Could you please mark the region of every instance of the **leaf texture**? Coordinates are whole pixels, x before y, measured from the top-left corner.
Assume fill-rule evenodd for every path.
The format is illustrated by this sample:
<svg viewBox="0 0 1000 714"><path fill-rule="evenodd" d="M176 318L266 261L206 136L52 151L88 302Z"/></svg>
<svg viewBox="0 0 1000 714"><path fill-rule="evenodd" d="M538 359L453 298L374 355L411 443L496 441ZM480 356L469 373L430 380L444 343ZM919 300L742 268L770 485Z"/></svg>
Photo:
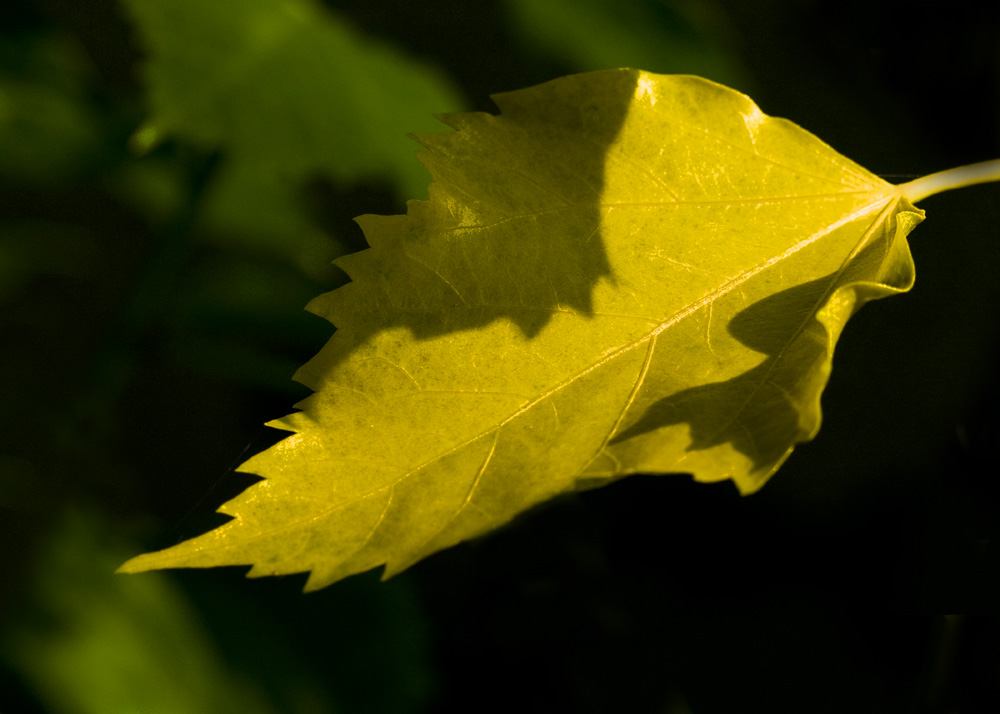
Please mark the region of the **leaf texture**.
<svg viewBox="0 0 1000 714"><path fill-rule="evenodd" d="M302 410L270 424L294 433L241 468L265 478L220 509L234 518L210 533L128 562L123 570L246 564L252 576L309 571L308 590L384 564L386 577L441 549L496 528L526 509L565 491L590 487L636 472L689 473L702 482L732 479L743 494L758 490L800 442L813 438L820 426L820 396L829 376L833 347L848 318L866 301L910 289L914 270L905 236L923 217L897 190L787 120L767 117L744 95L700 78L615 70L573 76L495 98L501 114L461 114L442 117L454 131L424 137L421 159L433 175L429 202L409 202L407 215L360 217L371 249L337 260L353 281L309 305L339 328L324 349L295 376L316 393L298 405Z"/></svg>

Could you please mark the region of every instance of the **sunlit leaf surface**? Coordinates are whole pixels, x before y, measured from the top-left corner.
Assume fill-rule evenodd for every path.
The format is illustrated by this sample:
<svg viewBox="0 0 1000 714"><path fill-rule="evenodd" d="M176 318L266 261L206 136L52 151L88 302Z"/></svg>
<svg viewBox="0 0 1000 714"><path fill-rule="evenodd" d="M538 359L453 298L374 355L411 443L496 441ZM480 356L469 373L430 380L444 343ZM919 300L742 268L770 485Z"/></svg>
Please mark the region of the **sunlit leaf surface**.
<svg viewBox="0 0 1000 714"><path fill-rule="evenodd" d="M816 435L834 345L847 319L866 301L910 289L914 272L905 236L923 216L898 191L787 120L766 117L746 96L699 78L619 70L573 76L497 97L500 115L460 114L443 118L455 131L419 139L428 149L420 157L435 177L428 202L410 202L406 216L360 218L371 249L337 260L354 282L315 300L309 307L339 328L327 346L296 377L317 392L298 406L303 410L271 424L294 433L242 467L265 478L221 508L234 519L208 534L128 562L123 570L248 564L253 576L310 571L309 590L384 564L388 576L436 551L496 528L527 508L566 491L589 487L636 472L688 472L701 481L733 480L743 494L758 490L799 443Z"/></svg>

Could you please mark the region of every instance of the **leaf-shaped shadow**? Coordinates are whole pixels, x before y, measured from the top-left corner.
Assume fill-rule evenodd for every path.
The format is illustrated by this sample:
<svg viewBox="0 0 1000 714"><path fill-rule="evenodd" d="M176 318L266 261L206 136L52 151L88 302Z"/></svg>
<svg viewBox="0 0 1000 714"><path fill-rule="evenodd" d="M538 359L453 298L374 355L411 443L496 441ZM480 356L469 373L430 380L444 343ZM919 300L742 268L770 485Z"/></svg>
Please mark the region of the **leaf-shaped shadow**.
<svg viewBox="0 0 1000 714"><path fill-rule="evenodd" d="M434 177L427 201L410 201L406 215L358 217L371 248L335 261L352 279L351 283L314 301L308 307L351 335L337 357L381 331L405 325L418 340L480 327L499 319L510 319L528 338L536 336L557 312L593 313L592 291L600 279L613 279L601 234L603 213L600 206L607 150L615 142L635 91L635 71L609 72L605 90L595 94L591 82L564 80L494 97L501 114L474 113L440 116L455 131L416 137L427 149L418 155Z"/></svg>
<svg viewBox="0 0 1000 714"><path fill-rule="evenodd" d="M753 462L755 469L774 468L782 462L793 443L809 440L818 426L819 413L814 401L824 386L827 372L822 366L832 350L826 338L826 330L817 319L816 314L832 293L842 275L832 274L776 293L751 305L734 316L727 325L728 332L742 344L767 357L762 363L734 378L679 391L655 402L635 423L615 437L611 443L616 443L672 425L689 424L691 441L687 451L705 450L728 442Z"/></svg>

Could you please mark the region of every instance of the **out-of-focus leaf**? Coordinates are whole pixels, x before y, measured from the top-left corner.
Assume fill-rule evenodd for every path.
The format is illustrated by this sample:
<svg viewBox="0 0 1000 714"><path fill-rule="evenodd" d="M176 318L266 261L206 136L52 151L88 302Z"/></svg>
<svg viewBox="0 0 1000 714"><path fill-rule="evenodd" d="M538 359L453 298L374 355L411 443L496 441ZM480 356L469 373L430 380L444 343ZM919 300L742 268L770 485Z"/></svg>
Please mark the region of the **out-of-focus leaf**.
<svg viewBox="0 0 1000 714"><path fill-rule="evenodd" d="M656 72L694 74L733 86L746 87L747 81L732 54L732 29L722 9L715 2L700 0L675 0L671 2L642 2L610 0L506 0L509 17L516 30L515 36L531 43L526 50L544 53L562 60L578 71L602 70L611 67L643 67Z"/></svg>
<svg viewBox="0 0 1000 714"><path fill-rule="evenodd" d="M83 170L96 160L103 147L102 128L85 94L84 69L82 60L66 43L55 37L47 37L17 56L22 66L16 72L0 63L0 183L25 182L41 184L63 181Z"/></svg>
<svg viewBox="0 0 1000 714"><path fill-rule="evenodd" d="M27 681L51 714L136 714L143 711L164 714L218 714L222 712L272 713L255 684L230 674L185 598L166 578L124 579L111 574L118 554L101 542L92 516L78 514L71 517L51 537L49 545L37 564L37 581L30 607L0 641L0 656Z"/></svg>
<svg viewBox="0 0 1000 714"><path fill-rule="evenodd" d="M617 70L568 77L496 98L501 115L465 114L444 117L455 132L420 138L429 149L422 157L435 179L428 202L411 202L406 216L360 218L371 249L337 260L354 282L315 300L310 307L339 327L333 339L296 377L317 392L299 405L304 410L272 424L295 433L242 467L265 478L220 509L234 519L206 535L127 562L123 571L252 563L251 576L310 571L309 590L385 563L388 576L443 548L501 526L520 512L555 495L640 472L687 472L704 482L732 479L744 494L759 489L799 444L820 429L820 397L830 373L833 348L849 317L867 301L910 289L914 271L905 235L923 218L902 193L787 120L768 117L744 95L700 78Z"/></svg>
<svg viewBox="0 0 1000 714"><path fill-rule="evenodd" d="M335 270L330 263L345 251L343 246L316 226L309 218L303 202L301 189L252 163L231 162L222 169L208 197L202 223L212 234L212 242L221 247L252 251L263 256L275 256L294 266L304 275L318 282L330 281Z"/></svg>
<svg viewBox="0 0 1000 714"><path fill-rule="evenodd" d="M220 0L208 3L197 0L124 0L150 56L146 68L151 116L135 139L144 148L172 135L212 149L222 148L246 161L260 163L288 178L320 172L345 182L372 176L389 176L406 195L425 189L426 175L408 156L413 151L405 132L430 128L429 116L443 108L458 108L461 102L446 80L437 72L393 48L363 36L332 13L307 0Z"/></svg>

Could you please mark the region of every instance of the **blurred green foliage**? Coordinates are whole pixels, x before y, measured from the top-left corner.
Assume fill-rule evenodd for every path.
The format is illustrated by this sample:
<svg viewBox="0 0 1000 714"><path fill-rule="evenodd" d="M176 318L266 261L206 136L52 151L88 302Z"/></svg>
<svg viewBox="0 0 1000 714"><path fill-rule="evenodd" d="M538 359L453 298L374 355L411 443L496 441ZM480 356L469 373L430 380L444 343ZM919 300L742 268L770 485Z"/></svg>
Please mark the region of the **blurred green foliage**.
<svg viewBox="0 0 1000 714"><path fill-rule="evenodd" d="M509 0L507 4L517 40L525 54L550 56L573 67L575 71L592 71L620 67L640 68L655 73L691 74L708 78L752 95L751 81L726 43L734 40L736 32L724 10L717 3L679 0L670 3L642 2L623 3L612 0L550 0L543 2L528 0Z"/></svg>
<svg viewBox="0 0 1000 714"><path fill-rule="evenodd" d="M825 398L826 432L757 497L741 500L721 489L653 478L566 500L492 538L448 552L385 584L365 575L303 598L300 578L247 582L232 570L120 578L107 574L126 554L165 545L213 526L212 507L248 484L232 465L273 438L259 427L305 393L288 378L329 337L331 326L301 310L308 299L344 281L329 260L364 246L353 215L402 211L404 199L425 196L424 174L404 133L439 130L429 114L465 108L491 110L487 96L576 71L641 63L654 72L697 72L750 92L767 113L790 117L877 173L918 174L1000 155L1000 6L918 1L811 0L603 1L330 0L326 5L297 1L8 0L0 11L0 552L0 709L4 714L131 711L302 712L532 711L789 712L997 711L997 620L982 616L965 621L953 657L936 657L935 611L995 613L997 561L997 419L1000 287L982 271L1000 263L996 193L984 187L933 200L913 251L920 275L914 295L859 316L841 345L835 381ZM695 549L688 534L712 530Z"/></svg>
<svg viewBox="0 0 1000 714"><path fill-rule="evenodd" d="M25 675L50 712L118 714L153 711L169 714L209 714L228 710L259 714L276 711L263 702L253 682L237 681L227 670L184 595L167 579L153 578L143 580L116 578L112 574L122 550L111 547L98 534L100 527L89 514L71 513L53 533L39 557L32 605L8 631L3 644L4 656Z"/></svg>
<svg viewBox="0 0 1000 714"><path fill-rule="evenodd" d="M42 184L72 176L99 157L104 149L101 145L102 131L101 121L88 101L80 72L81 58L70 44L53 36L26 41L22 47L6 47L0 68L0 173L5 182L20 181Z"/></svg>
<svg viewBox="0 0 1000 714"><path fill-rule="evenodd" d="M169 135L211 150L221 147L242 171L286 179L317 173L348 182L369 177L388 177L405 196L426 194L426 174L412 158L413 146L405 133L438 129L432 113L461 109L461 99L439 71L383 43L356 33L346 21L308 0L233 0L210 3L188 2L163 3L152 0L126 0L126 4L150 56L145 71L151 115L133 138L139 150L146 150Z"/></svg>

